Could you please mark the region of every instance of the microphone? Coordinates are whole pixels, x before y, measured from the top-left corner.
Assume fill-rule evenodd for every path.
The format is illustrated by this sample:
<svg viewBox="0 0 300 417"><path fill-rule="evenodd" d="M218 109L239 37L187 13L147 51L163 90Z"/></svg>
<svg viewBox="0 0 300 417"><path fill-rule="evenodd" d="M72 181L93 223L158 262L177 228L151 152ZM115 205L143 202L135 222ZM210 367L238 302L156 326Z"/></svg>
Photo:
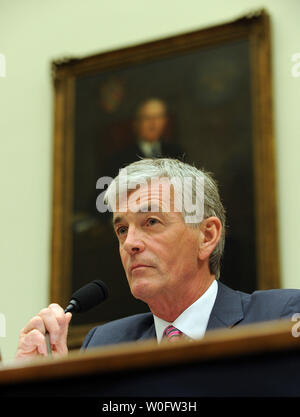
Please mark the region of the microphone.
<svg viewBox="0 0 300 417"><path fill-rule="evenodd" d="M87 311L106 300L108 296L108 289L106 285L103 281L99 280L94 280L74 292L72 295L68 305L64 311L73 313L82 313ZM48 355L52 355L52 351L48 332L47 330L45 335L46 339L46 343L48 352Z"/></svg>
<svg viewBox="0 0 300 417"><path fill-rule="evenodd" d="M108 296L108 291L107 287L105 283L99 280L94 280L74 292L68 305L65 310L65 313L70 312L82 313L87 311L106 300Z"/></svg>

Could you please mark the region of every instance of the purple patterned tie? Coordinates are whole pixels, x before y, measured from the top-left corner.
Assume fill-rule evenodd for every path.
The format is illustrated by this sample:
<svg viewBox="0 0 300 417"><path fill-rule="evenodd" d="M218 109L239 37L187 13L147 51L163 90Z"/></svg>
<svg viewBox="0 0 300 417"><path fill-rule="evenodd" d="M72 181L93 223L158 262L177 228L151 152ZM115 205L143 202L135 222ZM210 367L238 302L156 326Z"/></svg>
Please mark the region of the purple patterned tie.
<svg viewBox="0 0 300 417"><path fill-rule="evenodd" d="M170 325L164 330L163 337L169 342L175 342L181 339L183 335L183 333L172 325Z"/></svg>

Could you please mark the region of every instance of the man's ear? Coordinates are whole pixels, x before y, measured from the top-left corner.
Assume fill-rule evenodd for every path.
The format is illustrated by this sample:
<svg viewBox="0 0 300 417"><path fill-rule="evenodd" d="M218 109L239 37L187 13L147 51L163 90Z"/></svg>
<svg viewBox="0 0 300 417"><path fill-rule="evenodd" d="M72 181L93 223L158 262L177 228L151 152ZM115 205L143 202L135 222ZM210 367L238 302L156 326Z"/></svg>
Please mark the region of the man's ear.
<svg viewBox="0 0 300 417"><path fill-rule="evenodd" d="M217 217L213 216L208 218L207 218L202 221L200 227L200 231L199 240L200 238L199 247L199 259L203 261L209 258L210 255L213 251L217 245L221 237L222 229L222 225L220 219Z"/></svg>

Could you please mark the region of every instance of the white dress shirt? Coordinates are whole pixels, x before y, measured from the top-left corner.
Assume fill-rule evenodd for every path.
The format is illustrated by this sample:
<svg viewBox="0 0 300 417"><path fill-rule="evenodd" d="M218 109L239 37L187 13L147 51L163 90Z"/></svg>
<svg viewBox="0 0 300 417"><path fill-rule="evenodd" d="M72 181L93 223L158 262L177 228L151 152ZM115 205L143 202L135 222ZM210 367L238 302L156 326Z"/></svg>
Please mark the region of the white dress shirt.
<svg viewBox="0 0 300 417"><path fill-rule="evenodd" d="M200 339L204 336L212 309L217 295L218 287L217 282L215 279L203 295L178 316L173 323L168 322L153 315L158 344L160 343L163 336L164 329L171 324L187 336L193 339Z"/></svg>
<svg viewBox="0 0 300 417"><path fill-rule="evenodd" d="M145 141L139 141L138 144L145 157L153 157L153 155L156 155L161 153L161 146L159 141L153 142L153 143Z"/></svg>

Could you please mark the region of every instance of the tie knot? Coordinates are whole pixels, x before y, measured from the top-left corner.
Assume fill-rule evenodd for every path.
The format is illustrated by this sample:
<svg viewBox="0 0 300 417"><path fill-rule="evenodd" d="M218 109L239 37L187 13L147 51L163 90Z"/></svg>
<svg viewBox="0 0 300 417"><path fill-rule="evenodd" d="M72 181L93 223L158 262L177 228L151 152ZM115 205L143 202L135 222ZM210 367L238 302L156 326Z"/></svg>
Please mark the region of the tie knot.
<svg viewBox="0 0 300 417"><path fill-rule="evenodd" d="M163 335L168 341L173 342L177 341L177 340L181 339L181 338L183 334L180 330L176 328L172 325L168 325L164 331Z"/></svg>

